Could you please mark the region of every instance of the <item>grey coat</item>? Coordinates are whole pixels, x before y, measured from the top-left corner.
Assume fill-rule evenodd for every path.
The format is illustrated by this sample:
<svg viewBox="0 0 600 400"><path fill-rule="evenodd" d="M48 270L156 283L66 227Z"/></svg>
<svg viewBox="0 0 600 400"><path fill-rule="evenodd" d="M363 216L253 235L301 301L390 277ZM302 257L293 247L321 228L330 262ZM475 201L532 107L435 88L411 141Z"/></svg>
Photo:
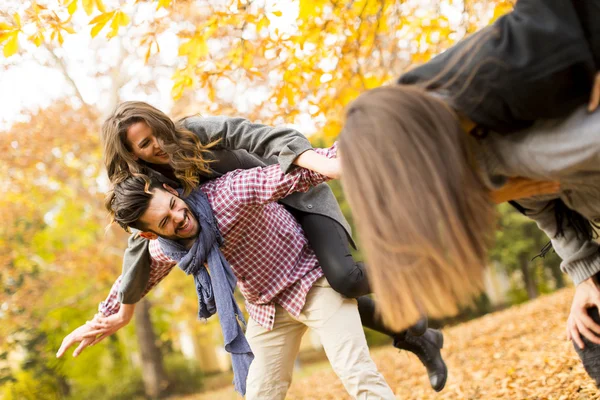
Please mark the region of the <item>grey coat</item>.
<svg viewBox="0 0 600 400"><path fill-rule="evenodd" d="M530 128L513 135L504 135L493 132L481 139L471 139L483 180L490 189L497 189L505 183L508 177L518 176L540 180L550 180L559 181L561 186L560 193L519 200L516 202L526 209L526 215L535 221L542 230L550 237L553 247L562 260L561 269L570 275L576 285L600 271L600 247L598 243L578 236L571 226L563 225L563 235L556 236L558 226L554 212L552 200L559 198L570 208L595 223L600 222L600 112L588 113L584 106L577 109L564 119L538 121Z"/></svg>
<svg viewBox="0 0 600 400"><path fill-rule="evenodd" d="M181 122L185 128L195 133L204 144L220 139L219 145L211 152L215 162L211 162L212 177L217 177L235 169L245 169L279 163L282 169L287 172L294 167L293 162L299 155L312 148L306 137L294 129L283 127L274 127L252 123L244 118L217 117L188 117ZM134 234L129 239L129 245L125 252L123 260L123 269L119 294L119 302L126 304L133 304L140 300L149 280L150 258L148 251L148 241ZM352 244L350 227L343 215L333 193L327 184L323 183L305 193L295 193L280 201L281 203L304 212L318 214L332 218L344 227Z"/></svg>

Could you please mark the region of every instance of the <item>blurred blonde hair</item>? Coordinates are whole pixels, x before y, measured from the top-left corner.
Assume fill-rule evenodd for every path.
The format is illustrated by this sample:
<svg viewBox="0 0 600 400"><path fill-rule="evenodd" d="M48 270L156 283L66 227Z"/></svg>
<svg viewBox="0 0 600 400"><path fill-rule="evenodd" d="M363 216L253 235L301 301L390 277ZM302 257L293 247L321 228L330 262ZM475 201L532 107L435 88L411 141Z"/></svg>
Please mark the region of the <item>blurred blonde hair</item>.
<svg viewBox="0 0 600 400"><path fill-rule="evenodd" d="M342 182L357 223L358 232L369 266L369 278L379 302L382 315L391 328L401 329L414 322L423 312L434 318L458 313L459 305L468 304L482 291L482 280L494 222L494 208L487 190L469 161L467 137L460 124L458 117L448 105L417 87L395 85L374 89L363 94L348 107L345 126L340 137L340 152L342 160Z"/></svg>
<svg viewBox="0 0 600 400"><path fill-rule="evenodd" d="M120 104L105 121L102 128L101 137L104 150L104 159L110 181L114 185L123 181L133 175L146 173L147 165L133 158L131 145L127 139L127 132L130 126L139 122L144 122L149 126L165 152L170 156L169 164L183 188L186 195L199 185L201 174L210 174L208 155L209 151L217 142L202 144L197 136L192 132L184 128L181 123L175 124L165 113L146 103L135 101L128 101ZM111 209L108 200L105 205L110 212Z"/></svg>

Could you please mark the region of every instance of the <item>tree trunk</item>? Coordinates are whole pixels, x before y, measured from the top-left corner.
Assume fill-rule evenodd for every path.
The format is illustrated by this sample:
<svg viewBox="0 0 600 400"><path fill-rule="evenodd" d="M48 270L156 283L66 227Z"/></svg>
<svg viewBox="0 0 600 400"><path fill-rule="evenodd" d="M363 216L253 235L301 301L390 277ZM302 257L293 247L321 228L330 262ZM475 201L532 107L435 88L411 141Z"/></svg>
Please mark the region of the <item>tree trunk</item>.
<svg viewBox="0 0 600 400"><path fill-rule="evenodd" d="M142 375L146 395L151 398L158 398L163 390L167 387L168 382L163 365L162 356L159 349L156 344L156 338L151 321L149 311L151 306L147 299L143 299L137 304L134 315L136 332L138 340L140 352Z"/></svg>
<svg viewBox="0 0 600 400"><path fill-rule="evenodd" d="M555 285L556 289L559 289L565 287L564 274L560 268L560 264L558 263L553 264L549 266L551 270L553 277L555 281Z"/></svg>
<svg viewBox="0 0 600 400"><path fill-rule="evenodd" d="M529 299L534 299L538 297L538 292L534 272L534 264L530 262L527 254L522 254L520 258L521 269L523 276L525 284L526 291Z"/></svg>

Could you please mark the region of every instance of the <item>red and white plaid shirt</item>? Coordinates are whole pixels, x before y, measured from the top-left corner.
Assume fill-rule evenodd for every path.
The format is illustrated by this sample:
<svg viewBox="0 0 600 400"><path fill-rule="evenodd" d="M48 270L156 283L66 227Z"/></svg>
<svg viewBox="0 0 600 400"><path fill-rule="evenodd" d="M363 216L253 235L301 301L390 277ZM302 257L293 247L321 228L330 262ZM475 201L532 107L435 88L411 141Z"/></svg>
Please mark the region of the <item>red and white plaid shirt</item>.
<svg viewBox="0 0 600 400"><path fill-rule="evenodd" d="M267 329L272 330L275 316L275 303L279 304L293 316L298 317L305 303L307 294L315 281L322 277L323 273L301 227L292 215L276 201L295 192L307 192L311 186L315 186L327 180L325 176L303 168L298 168L287 174L282 173L279 164L266 167L234 171L204 184L199 188L205 192L211 205L224 241L221 251L229 262L238 280L238 285L246 301L246 306L251 318ZM150 242L151 267L150 278L144 296L170 272L176 262L165 256L157 240ZM117 299L120 277L113 286L107 299L100 304L99 311L105 315L116 313L120 306ZM330 158L335 157L337 147L335 143L331 148L314 150Z"/></svg>

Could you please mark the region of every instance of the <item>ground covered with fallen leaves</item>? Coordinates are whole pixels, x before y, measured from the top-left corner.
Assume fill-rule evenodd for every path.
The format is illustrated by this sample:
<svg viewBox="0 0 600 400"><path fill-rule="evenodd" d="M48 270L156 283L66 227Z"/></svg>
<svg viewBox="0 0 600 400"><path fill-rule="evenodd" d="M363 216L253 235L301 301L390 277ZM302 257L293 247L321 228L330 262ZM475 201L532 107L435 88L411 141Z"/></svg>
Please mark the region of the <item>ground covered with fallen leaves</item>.
<svg viewBox="0 0 600 400"><path fill-rule="evenodd" d="M372 349L372 355L374 360L399 399L600 399L600 395L591 380L586 374L570 342L565 342L565 325L573 293L573 289L565 289L545 297L442 330L445 336L444 356L449 369L449 377L445 388L439 395L430 388L424 368L416 357L388 346ZM324 362L303 368L298 370L288 394L288 399L349 399L341 383L328 364ZM223 389L185 397L185 400L241 399L229 387Z"/></svg>

